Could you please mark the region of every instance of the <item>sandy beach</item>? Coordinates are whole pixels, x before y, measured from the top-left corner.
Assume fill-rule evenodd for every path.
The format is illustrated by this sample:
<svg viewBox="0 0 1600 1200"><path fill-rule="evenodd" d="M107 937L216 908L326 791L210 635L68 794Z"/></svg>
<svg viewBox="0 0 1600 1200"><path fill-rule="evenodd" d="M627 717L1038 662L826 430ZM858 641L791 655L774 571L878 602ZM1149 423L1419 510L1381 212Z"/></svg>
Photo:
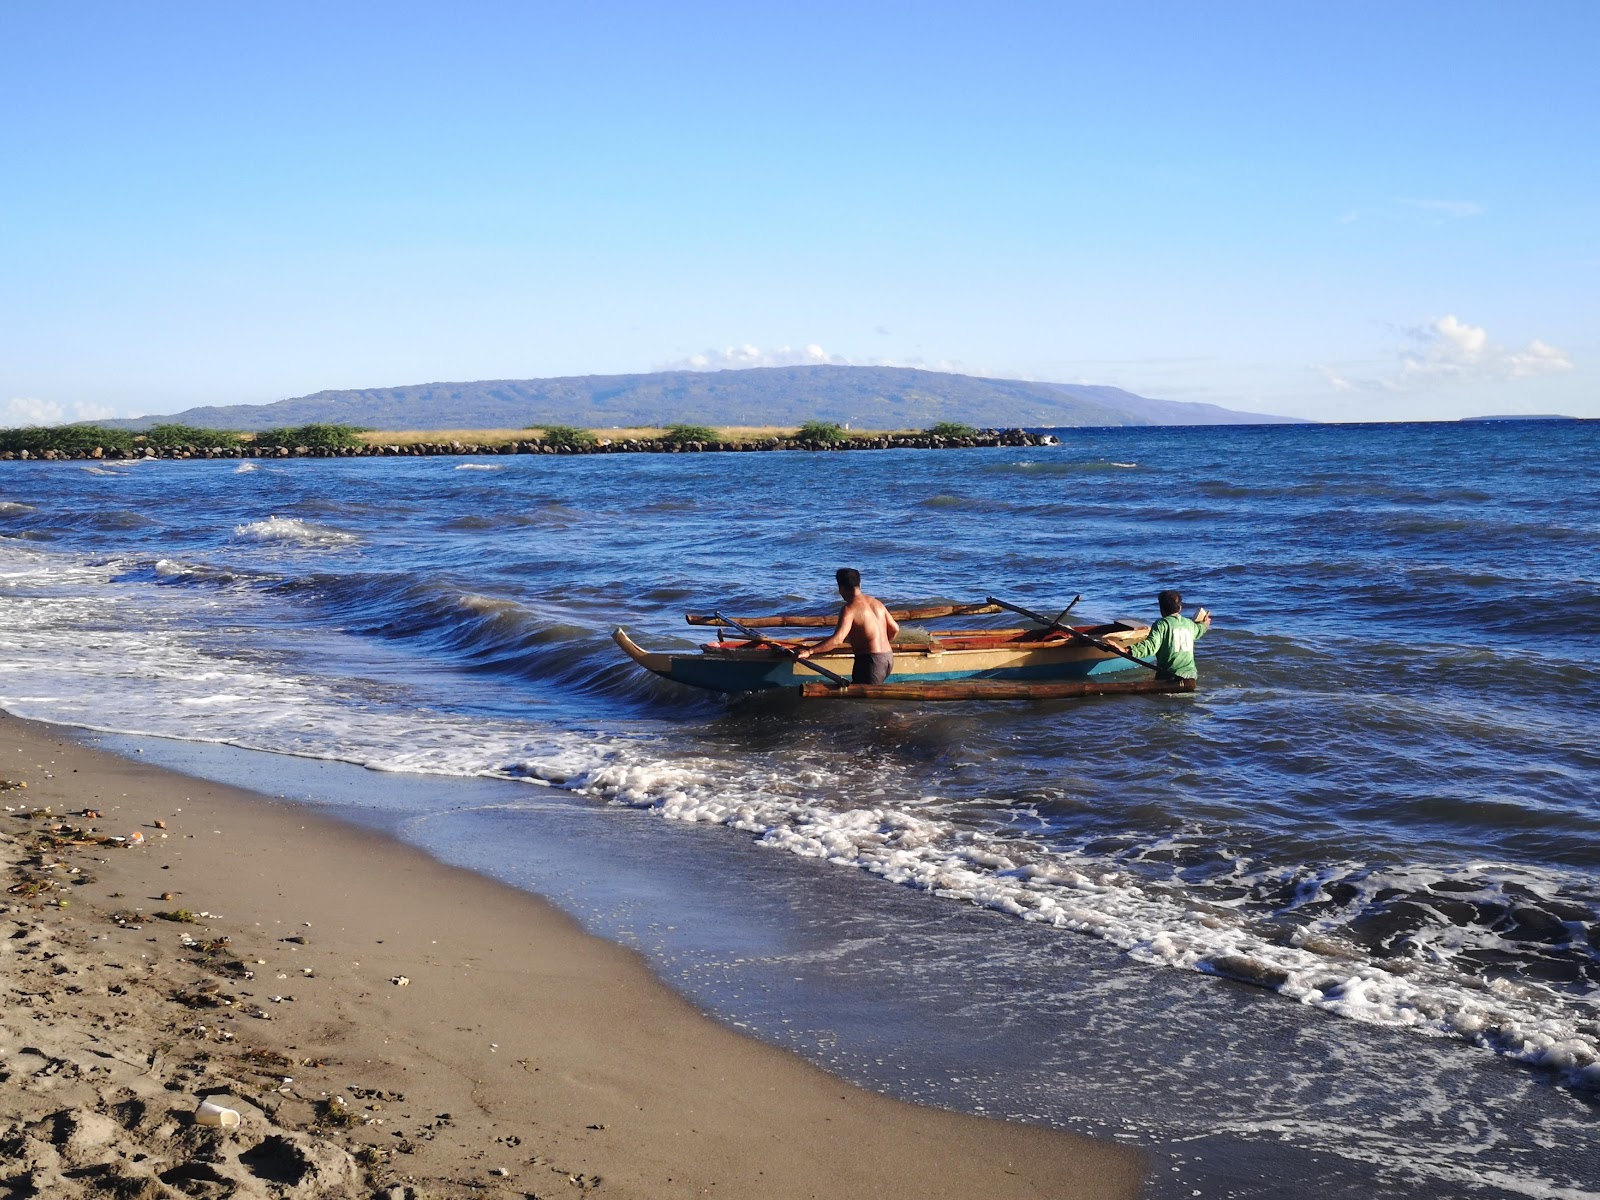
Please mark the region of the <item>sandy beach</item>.
<svg viewBox="0 0 1600 1200"><path fill-rule="evenodd" d="M1 940L0 1173L14 1196L333 1196L1128 1197L1138 1193L1141 1163L1134 1151L1079 1136L903 1103L860 1090L704 1017L653 977L635 954L588 935L543 900L439 863L403 845L288 804L125 760L74 742L63 729L0 716L0 849L6 872L5 935ZM193 1116L204 1099L239 1112L238 1129L208 1128Z"/></svg>

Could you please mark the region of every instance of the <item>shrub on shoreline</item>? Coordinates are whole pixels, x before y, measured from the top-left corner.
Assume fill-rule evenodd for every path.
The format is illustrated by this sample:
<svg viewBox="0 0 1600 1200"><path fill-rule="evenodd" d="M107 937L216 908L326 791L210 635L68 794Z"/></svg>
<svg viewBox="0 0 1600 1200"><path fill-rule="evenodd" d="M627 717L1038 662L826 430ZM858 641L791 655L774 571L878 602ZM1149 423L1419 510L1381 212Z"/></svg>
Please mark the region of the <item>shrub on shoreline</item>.
<svg viewBox="0 0 1600 1200"><path fill-rule="evenodd" d="M587 446L595 444L596 439L594 434L586 429L562 425L544 427L544 440L552 445L562 447L572 447Z"/></svg>
<svg viewBox="0 0 1600 1200"><path fill-rule="evenodd" d="M849 440L849 435L838 423L813 420L800 427L795 436L797 440L830 444L838 444Z"/></svg>
<svg viewBox="0 0 1600 1200"><path fill-rule="evenodd" d="M50 427L34 426L0 430L0 452L27 452L36 456L48 450L66 454L88 454L99 448L105 451L132 451L134 447L134 435L128 431L111 429L93 425L69 425Z"/></svg>
<svg viewBox="0 0 1600 1200"><path fill-rule="evenodd" d="M951 421L940 421L925 431L928 435L942 437L972 437L978 432L975 428L964 423Z"/></svg>
<svg viewBox="0 0 1600 1200"><path fill-rule="evenodd" d="M227 447L237 445L241 439L241 434L235 431L204 428L175 423L163 423L152 426L142 434L134 436L146 445L159 449Z"/></svg>
<svg viewBox="0 0 1600 1200"><path fill-rule="evenodd" d="M708 444L717 444L721 440L717 432L709 427L697 424L679 423L669 426L663 440L678 445L685 445L693 443Z"/></svg>
<svg viewBox="0 0 1600 1200"><path fill-rule="evenodd" d="M252 436L254 446L272 448L277 447L319 449L342 449L363 446L364 442L357 436L362 431L359 427L339 424L312 423L303 426L277 428L259 431Z"/></svg>

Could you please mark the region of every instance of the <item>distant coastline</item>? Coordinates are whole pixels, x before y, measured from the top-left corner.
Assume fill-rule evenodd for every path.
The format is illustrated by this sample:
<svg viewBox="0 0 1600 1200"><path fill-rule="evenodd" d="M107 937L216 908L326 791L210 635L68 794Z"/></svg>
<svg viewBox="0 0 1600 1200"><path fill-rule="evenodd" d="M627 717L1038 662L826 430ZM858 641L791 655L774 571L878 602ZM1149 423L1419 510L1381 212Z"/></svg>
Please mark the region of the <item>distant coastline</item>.
<svg viewBox="0 0 1600 1200"><path fill-rule="evenodd" d="M1504 415L1488 415L1459 418L1463 422L1504 422L1527 421L1577 421L1583 419L1577 417L1561 414L1508 414Z"/></svg>
<svg viewBox="0 0 1600 1200"><path fill-rule="evenodd" d="M713 426L798 426L813 420L878 430L924 429L949 420L984 428L1209 425L1300 423L1298 418L1240 412L1209 404L1154 399L1111 386L993 378L907 368L824 365L429 383L366 389L327 390L271 403L197 407L170 415L107 421L106 426L137 431L165 423L247 431L315 423L338 423L376 429L527 428L553 423L596 429L660 427L687 420Z"/></svg>
<svg viewBox="0 0 1600 1200"><path fill-rule="evenodd" d="M304 426L305 438L295 439L296 430L271 431L275 436L261 440L219 431L215 441L199 437L159 443L122 430L70 427L0 432L0 446L6 434L32 436L0 450L0 461L136 461L140 460L328 458L432 456L577 455L632 453L728 453L785 451L824 452L901 449L949 449L1047 446L1059 441L1053 434L1022 430L980 430L950 434L933 431L884 433L843 431L831 425L797 430L703 430L704 438L686 438L672 431L592 431L553 426L541 429L426 432L356 431L338 427ZM324 436L332 428L337 436Z"/></svg>

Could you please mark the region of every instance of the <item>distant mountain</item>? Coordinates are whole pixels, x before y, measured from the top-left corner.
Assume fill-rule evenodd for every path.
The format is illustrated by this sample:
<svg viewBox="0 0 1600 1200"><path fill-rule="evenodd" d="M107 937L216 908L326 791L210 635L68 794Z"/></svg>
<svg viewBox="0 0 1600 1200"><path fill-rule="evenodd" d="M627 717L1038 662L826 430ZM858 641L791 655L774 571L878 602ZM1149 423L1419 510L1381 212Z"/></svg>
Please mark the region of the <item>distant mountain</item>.
<svg viewBox="0 0 1600 1200"><path fill-rule="evenodd" d="M194 408L177 414L102 423L138 430L163 422L248 431L321 422L349 424L384 430L523 428L555 423L592 428L655 426L687 421L717 426L797 425L813 419L845 423L864 430L922 429L944 420L984 427L1123 426L1288 423L1297 419L1232 411L1212 405L1150 399L1116 388L994 379L903 368L824 365L692 372L423 384L388 388L326 391L269 404Z"/></svg>

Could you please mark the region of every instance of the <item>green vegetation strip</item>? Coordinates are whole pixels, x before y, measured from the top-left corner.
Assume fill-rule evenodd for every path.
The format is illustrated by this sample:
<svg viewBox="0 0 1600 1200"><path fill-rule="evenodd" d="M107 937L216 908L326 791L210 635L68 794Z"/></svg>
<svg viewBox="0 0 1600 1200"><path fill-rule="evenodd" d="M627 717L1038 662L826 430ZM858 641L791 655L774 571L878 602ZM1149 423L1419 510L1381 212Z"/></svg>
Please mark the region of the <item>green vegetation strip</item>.
<svg viewBox="0 0 1600 1200"><path fill-rule="evenodd" d="M595 431L564 425L531 427L526 438L501 434L484 441L382 442L383 437L350 425L318 423L246 433L164 422L141 433L89 424L0 430L0 458L56 459L174 457L392 456L396 455L625 452L728 450L942 448L962 446L1023 446L1048 444L1055 439L1022 431L979 431L957 422L942 422L918 434L851 432L838 423L814 419L789 436L750 434L735 440L704 424L674 423L659 437L608 438Z"/></svg>

